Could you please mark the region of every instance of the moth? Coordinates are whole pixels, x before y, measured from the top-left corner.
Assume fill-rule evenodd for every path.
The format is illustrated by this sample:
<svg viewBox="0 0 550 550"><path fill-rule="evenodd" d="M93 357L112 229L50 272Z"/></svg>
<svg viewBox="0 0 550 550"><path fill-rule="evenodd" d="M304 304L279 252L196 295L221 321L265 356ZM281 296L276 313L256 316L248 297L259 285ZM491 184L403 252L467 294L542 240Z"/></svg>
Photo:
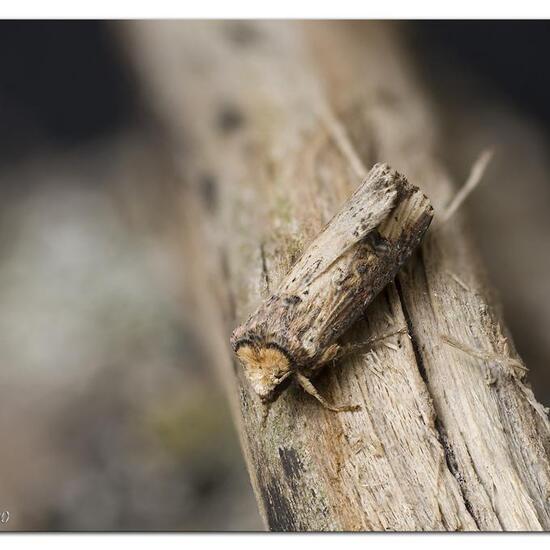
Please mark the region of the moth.
<svg viewBox="0 0 550 550"><path fill-rule="evenodd" d="M393 279L400 268L420 242L433 217L433 210L427 197L403 176L385 164L375 164L354 193L306 249L272 295L232 334L231 344L253 389L264 404L272 403L293 380L328 408L335 411L349 410L355 407L330 405L317 391L311 380L324 366L337 360L346 349L338 341L343 334L357 319L380 291Z"/></svg>

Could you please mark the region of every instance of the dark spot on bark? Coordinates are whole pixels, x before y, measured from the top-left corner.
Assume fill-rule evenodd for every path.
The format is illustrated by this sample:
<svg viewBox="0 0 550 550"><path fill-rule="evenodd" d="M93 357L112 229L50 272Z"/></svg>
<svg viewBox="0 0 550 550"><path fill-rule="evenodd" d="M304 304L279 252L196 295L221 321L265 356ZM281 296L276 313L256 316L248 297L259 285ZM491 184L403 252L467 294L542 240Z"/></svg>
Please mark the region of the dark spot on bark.
<svg viewBox="0 0 550 550"><path fill-rule="evenodd" d="M279 480L272 479L268 484L260 483L260 487L263 503L266 511L268 526L271 531L300 531L300 526L296 524L295 517L290 502L282 493L278 486Z"/></svg>
<svg viewBox="0 0 550 550"><path fill-rule="evenodd" d="M236 303L235 298L233 292L228 292L228 309L227 313L229 316L228 323L234 326L236 319ZM228 259L226 252L222 251L220 260L221 266L221 271L225 280L230 280L230 273Z"/></svg>
<svg viewBox="0 0 550 550"><path fill-rule="evenodd" d="M218 203L218 186L216 178L210 174L205 174L200 178L199 185L199 189L201 197L206 207L209 212L213 212L217 209Z"/></svg>
<svg viewBox="0 0 550 550"><path fill-rule="evenodd" d="M382 89L377 92L377 100L384 105L390 108L397 108L400 103L400 98L395 92L390 89Z"/></svg>
<svg viewBox="0 0 550 550"><path fill-rule="evenodd" d="M234 21L226 23L226 32L230 41L239 47L248 47L252 45L260 39L261 33L254 23L243 21Z"/></svg>
<svg viewBox="0 0 550 550"><path fill-rule="evenodd" d="M295 305L301 302L302 300L299 296L295 295L290 295L285 298L285 302L289 305Z"/></svg>
<svg viewBox="0 0 550 550"><path fill-rule="evenodd" d="M279 455L285 476L292 490L295 491L297 482L300 478L303 472L303 465L296 451L293 448L279 447Z"/></svg>
<svg viewBox="0 0 550 550"><path fill-rule="evenodd" d="M227 255L224 251L221 256L221 261L220 259L221 267L222 274L224 278L224 279L229 280L230 276L228 260Z"/></svg>
<svg viewBox="0 0 550 550"><path fill-rule="evenodd" d="M225 135L228 135L243 127L245 119L243 114L237 107L228 104L222 107L219 112L217 118L217 126L221 133Z"/></svg>
<svg viewBox="0 0 550 550"><path fill-rule="evenodd" d="M262 271L264 279L265 288L268 293L269 293L270 287L270 282L269 273L267 267L267 261L266 259L264 243L260 243L260 251L262 266Z"/></svg>

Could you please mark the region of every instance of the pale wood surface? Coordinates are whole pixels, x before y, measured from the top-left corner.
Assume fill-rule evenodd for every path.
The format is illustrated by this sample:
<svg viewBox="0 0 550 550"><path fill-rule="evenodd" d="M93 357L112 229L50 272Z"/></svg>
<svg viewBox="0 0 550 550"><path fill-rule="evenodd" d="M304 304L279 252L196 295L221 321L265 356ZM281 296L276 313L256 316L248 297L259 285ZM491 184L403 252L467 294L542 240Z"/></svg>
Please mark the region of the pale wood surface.
<svg viewBox="0 0 550 550"><path fill-rule="evenodd" d="M444 225L436 220L453 195L453 186L435 154L438 132L426 93L417 85L413 67L401 49L395 28L379 24L215 22L205 23L132 23L128 28L128 48L148 90L148 100L170 135L170 143L185 183L182 191L187 253L197 276L200 309L196 318L205 328L205 340L226 376L253 485L267 527L278 530L453 530L548 529L550 525L549 424L545 412L522 380L518 360L460 214ZM361 411L335 414L296 389L277 400L264 426L261 421L261 409L230 353L229 338L232 328L244 319L281 279L303 249L357 185L363 169L377 161L387 162L428 193L437 214L420 252L370 307L346 337L349 342L363 341L405 327L409 332L368 352L355 355L319 377L318 387L333 402L360 402ZM466 353L446 343L451 339L478 354Z"/></svg>

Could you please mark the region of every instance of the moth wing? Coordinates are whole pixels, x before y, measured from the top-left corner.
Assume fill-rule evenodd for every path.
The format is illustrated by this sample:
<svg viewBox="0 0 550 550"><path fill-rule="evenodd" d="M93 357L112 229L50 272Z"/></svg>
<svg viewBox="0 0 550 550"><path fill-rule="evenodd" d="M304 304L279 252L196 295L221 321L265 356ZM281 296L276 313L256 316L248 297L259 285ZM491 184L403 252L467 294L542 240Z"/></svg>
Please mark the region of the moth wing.
<svg viewBox="0 0 550 550"><path fill-rule="evenodd" d="M354 245L365 237L381 223L389 214L396 202L398 191L398 180L401 176L384 164L377 164L372 169L342 209L334 216L321 233L306 250L285 278L281 288L282 293L295 294L322 274Z"/></svg>

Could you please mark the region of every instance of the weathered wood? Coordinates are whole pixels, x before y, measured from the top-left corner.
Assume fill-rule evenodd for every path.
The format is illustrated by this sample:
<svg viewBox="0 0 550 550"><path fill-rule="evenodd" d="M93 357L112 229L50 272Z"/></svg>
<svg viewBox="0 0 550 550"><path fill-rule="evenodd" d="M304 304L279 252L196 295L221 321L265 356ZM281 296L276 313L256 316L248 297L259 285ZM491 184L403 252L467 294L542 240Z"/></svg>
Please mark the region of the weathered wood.
<svg viewBox="0 0 550 550"><path fill-rule="evenodd" d="M395 276L399 269L417 247L432 219L432 207L421 191L385 164L376 164L350 198L315 239L303 252L300 258L284 278L279 287L232 335L231 342L252 387L264 403L270 403L292 382L296 382L332 411L354 409L358 407L328 405L315 389L310 380L325 366L340 359L350 349L339 345L338 340L362 314L375 297Z"/></svg>
<svg viewBox="0 0 550 550"><path fill-rule="evenodd" d="M202 313L209 342L225 375L240 424L244 451L259 505L268 527L275 530L515 530L550 529L549 423L546 414L522 379L520 364L459 212L446 224L435 222L455 193L445 170L436 160L437 131L427 99L419 88L393 28L382 24L229 22L189 23L133 23L130 49L160 117L171 134L174 151L181 155L186 222L197 257L189 258L203 278L209 273L209 293L204 292ZM275 403L264 427L260 406L239 369L232 369L227 340L233 325L243 321L277 285L306 245L331 217L370 163L387 161L425 191L435 205L436 219L420 252L373 303L366 314L346 335L347 342L365 341L404 328L409 333L347 358L338 368L323 372L318 380L321 392L335 402L361 403L361 411L336 414L321 408L308 396L290 389Z"/></svg>

